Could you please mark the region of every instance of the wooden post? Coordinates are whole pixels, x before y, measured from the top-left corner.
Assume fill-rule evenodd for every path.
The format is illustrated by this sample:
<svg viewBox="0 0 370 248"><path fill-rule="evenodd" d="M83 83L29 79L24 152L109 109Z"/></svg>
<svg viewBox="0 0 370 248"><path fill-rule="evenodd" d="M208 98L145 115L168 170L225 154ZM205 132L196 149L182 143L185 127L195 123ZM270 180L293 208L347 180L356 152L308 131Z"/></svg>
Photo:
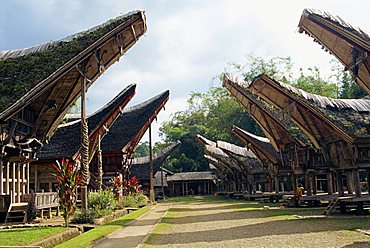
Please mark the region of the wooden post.
<svg viewBox="0 0 370 248"><path fill-rule="evenodd" d="M87 186L89 182L90 173L89 168L89 146L88 131L88 127L86 115L86 82L87 80L85 75L82 75L81 86L81 153L80 151L81 157L81 170L82 176L84 180L83 184L81 186L81 204L82 210L86 211L88 208L88 193ZM86 68L83 68L82 71L84 74Z"/></svg>
<svg viewBox="0 0 370 248"><path fill-rule="evenodd" d="M327 183L328 195L332 195L333 193L333 176L332 171L327 171L326 175L327 181Z"/></svg>
<svg viewBox="0 0 370 248"><path fill-rule="evenodd" d="M3 195L4 193L4 188L3 183L4 177L3 179L4 174L3 169L3 161L1 158L0 163L0 195Z"/></svg>
<svg viewBox="0 0 370 248"><path fill-rule="evenodd" d="M359 173L358 169L354 169L352 170L353 172L354 185L354 189L356 196L356 197L360 197L362 196L361 192L361 188L360 181Z"/></svg>
<svg viewBox="0 0 370 248"><path fill-rule="evenodd" d="M340 196L344 196L343 182L343 178L342 171L338 170L336 171L337 177L337 188L339 195Z"/></svg>
<svg viewBox="0 0 370 248"><path fill-rule="evenodd" d="M163 200L165 198L164 185L164 177L163 179L164 175L163 170L163 164L160 169L161 169L161 188Z"/></svg>
<svg viewBox="0 0 370 248"><path fill-rule="evenodd" d="M292 176L293 186L293 193L296 198L298 195L297 178L296 176L293 172Z"/></svg>
<svg viewBox="0 0 370 248"><path fill-rule="evenodd" d="M288 192L292 191L292 180L291 176L288 175L287 178L287 188L286 189Z"/></svg>
<svg viewBox="0 0 370 248"><path fill-rule="evenodd" d="M275 177L275 192L278 193L279 193L279 179L277 175Z"/></svg>
<svg viewBox="0 0 370 248"><path fill-rule="evenodd" d="M39 187L38 186L38 166L37 164L33 165L35 166L35 176L34 181L35 185L34 190L35 194L37 192Z"/></svg>
<svg viewBox="0 0 370 248"><path fill-rule="evenodd" d="M27 180L26 189L26 193L29 194L30 192L30 185L29 187L30 179L30 165L28 161L26 164L26 172Z"/></svg>
<svg viewBox="0 0 370 248"><path fill-rule="evenodd" d="M273 192L273 180L271 176L269 176L268 179L269 185L268 183L269 187L269 192Z"/></svg>
<svg viewBox="0 0 370 248"><path fill-rule="evenodd" d="M351 170L346 172L346 176L347 188L348 194L353 194L353 171Z"/></svg>
<svg viewBox="0 0 370 248"><path fill-rule="evenodd" d="M9 190L10 182L10 173L9 175L10 171L9 173L10 167L9 162L7 162L6 165L6 177L5 188L5 192L8 196L10 193L10 188Z"/></svg>
<svg viewBox="0 0 370 248"><path fill-rule="evenodd" d="M101 141L101 136L99 133L98 142L97 154L98 160L98 166L97 164L98 170L97 182L98 186L98 191L100 191L102 190L103 172L102 158Z"/></svg>
<svg viewBox="0 0 370 248"><path fill-rule="evenodd" d="M151 122L149 125L149 147L150 155L149 153L150 159L150 166L149 170L150 184L150 199L153 203L155 200L154 184L153 177L153 158L152 143L151 126Z"/></svg>
<svg viewBox="0 0 370 248"><path fill-rule="evenodd" d="M14 161L12 164L12 203L15 203L16 198L15 197L16 193L15 189L16 190L15 180L16 176L16 166Z"/></svg>
<svg viewBox="0 0 370 248"><path fill-rule="evenodd" d="M17 164L17 200L18 204L20 202L21 188L21 164L19 161Z"/></svg>
<svg viewBox="0 0 370 248"><path fill-rule="evenodd" d="M311 172L312 188L313 194L316 195L317 193L317 177L314 171Z"/></svg>
<svg viewBox="0 0 370 248"><path fill-rule="evenodd" d="M311 196L312 194L311 179L311 175L309 171L305 171L304 177L306 190L307 192L307 196Z"/></svg>
<svg viewBox="0 0 370 248"><path fill-rule="evenodd" d="M367 175L367 183L368 195L370 195L370 169L366 169Z"/></svg>
<svg viewBox="0 0 370 248"><path fill-rule="evenodd" d="M26 170L25 172L26 168L24 167L26 167L25 163L22 163L22 167L21 165L22 169L22 194L26 194Z"/></svg>
<svg viewBox="0 0 370 248"><path fill-rule="evenodd" d="M186 182L186 194L188 197L188 182Z"/></svg>
<svg viewBox="0 0 370 248"><path fill-rule="evenodd" d="M182 185L181 183L182 189L182 195L185 196L184 182L182 180Z"/></svg>

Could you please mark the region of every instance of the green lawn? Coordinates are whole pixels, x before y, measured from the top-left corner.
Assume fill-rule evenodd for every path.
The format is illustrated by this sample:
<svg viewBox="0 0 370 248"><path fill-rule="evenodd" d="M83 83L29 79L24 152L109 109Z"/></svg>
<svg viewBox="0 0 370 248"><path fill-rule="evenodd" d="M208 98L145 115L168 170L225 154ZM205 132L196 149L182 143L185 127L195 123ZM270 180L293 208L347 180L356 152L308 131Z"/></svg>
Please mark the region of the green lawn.
<svg viewBox="0 0 370 248"><path fill-rule="evenodd" d="M116 230L123 227L128 223L134 220L147 212L151 209L151 206L147 206L124 216L116 220L111 222L104 225L98 226L92 230L85 233L75 238L56 246L58 248L71 248L69 247L78 248L84 248L89 246L98 240L106 236Z"/></svg>
<svg viewBox="0 0 370 248"><path fill-rule="evenodd" d="M64 227L35 227L33 228L18 228L4 229L0 230L0 246L8 246L12 245L13 246L28 245L35 242L40 241L44 239L55 235L68 229Z"/></svg>

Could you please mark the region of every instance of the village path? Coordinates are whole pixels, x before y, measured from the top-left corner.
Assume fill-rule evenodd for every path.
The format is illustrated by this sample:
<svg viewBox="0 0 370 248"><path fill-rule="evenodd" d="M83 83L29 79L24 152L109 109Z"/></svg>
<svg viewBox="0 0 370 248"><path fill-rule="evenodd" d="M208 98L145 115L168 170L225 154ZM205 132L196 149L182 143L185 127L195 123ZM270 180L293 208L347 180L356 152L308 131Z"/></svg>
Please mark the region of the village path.
<svg viewBox="0 0 370 248"><path fill-rule="evenodd" d="M301 209L296 210L264 207L257 203L221 201L205 202L200 198L194 197L191 201L181 204L174 203L160 223L154 229L151 235L141 247L146 248L161 248L182 247L191 248L206 247L210 248L223 247L262 247L266 248L309 247L342 247L351 248L370 247L370 237L354 230L354 228L349 226L350 218L327 218L311 214L311 210ZM291 211L298 211L299 216L295 216Z"/></svg>
<svg viewBox="0 0 370 248"><path fill-rule="evenodd" d="M96 243L91 247L96 248L102 248L123 247L127 248L136 247L143 243L148 237L155 226L162 218L165 214L170 206L171 205L165 204L160 204L155 206L148 212L144 215L131 222L127 227L119 229Z"/></svg>

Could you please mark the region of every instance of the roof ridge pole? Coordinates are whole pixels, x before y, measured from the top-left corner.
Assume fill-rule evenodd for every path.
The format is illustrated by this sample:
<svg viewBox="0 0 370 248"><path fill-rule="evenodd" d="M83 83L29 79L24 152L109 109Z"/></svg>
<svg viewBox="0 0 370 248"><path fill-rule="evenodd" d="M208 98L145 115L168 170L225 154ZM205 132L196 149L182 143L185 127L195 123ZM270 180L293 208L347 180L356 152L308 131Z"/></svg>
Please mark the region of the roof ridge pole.
<svg viewBox="0 0 370 248"><path fill-rule="evenodd" d="M88 165L89 157L89 147L88 128L86 114L86 83L87 79L85 74L86 72L84 65L82 78L81 83L81 171L83 179L83 182L81 186L81 204L82 210L86 211L88 208L88 197L87 186L89 182L89 163Z"/></svg>
<svg viewBox="0 0 370 248"><path fill-rule="evenodd" d="M150 120L149 122L149 148L150 154L149 152L150 162L149 174L150 180L150 197L149 197L151 202L154 202L155 200L154 190L153 173L153 159L152 142L151 124Z"/></svg>

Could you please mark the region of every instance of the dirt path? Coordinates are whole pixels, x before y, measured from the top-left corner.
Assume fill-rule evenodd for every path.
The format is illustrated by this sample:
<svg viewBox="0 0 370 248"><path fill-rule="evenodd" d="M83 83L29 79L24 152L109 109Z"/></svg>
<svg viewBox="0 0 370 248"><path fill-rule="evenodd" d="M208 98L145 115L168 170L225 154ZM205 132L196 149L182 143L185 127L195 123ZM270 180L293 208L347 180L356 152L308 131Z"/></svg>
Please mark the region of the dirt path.
<svg viewBox="0 0 370 248"><path fill-rule="evenodd" d="M273 209L275 210L252 209L247 209L243 206L236 204L212 203L214 204L194 203L193 204L173 205L166 216L159 225L155 228L154 233L149 238L144 246L146 248L169 247L285 247L349 247L353 248L362 247L370 247L370 237L355 231L351 231L358 222L354 221L350 223L348 218L329 219L327 218L306 218L302 219L292 216L288 216L284 213L288 210ZM370 219L367 218L369 227L370 225Z"/></svg>
<svg viewBox="0 0 370 248"><path fill-rule="evenodd" d="M169 205L155 205L149 212L130 223L127 227L119 229L96 243L93 247L97 248L125 247L126 248L136 247L144 242L154 227L161 219L165 214L169 207Z"/></svg>

